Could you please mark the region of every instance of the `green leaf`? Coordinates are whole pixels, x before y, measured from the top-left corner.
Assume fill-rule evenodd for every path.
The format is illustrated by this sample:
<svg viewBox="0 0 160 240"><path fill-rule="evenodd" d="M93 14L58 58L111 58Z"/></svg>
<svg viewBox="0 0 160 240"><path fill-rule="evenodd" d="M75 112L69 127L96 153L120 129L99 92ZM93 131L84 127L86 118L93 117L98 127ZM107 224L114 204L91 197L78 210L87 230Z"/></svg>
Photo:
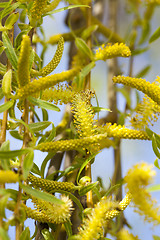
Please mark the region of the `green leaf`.
<svg viewBox="0 0 160 240"><path fill-rule="evenodd" d="M39 131L41 131L47 128L47 127L52 123L48 121L45 121L41 122L33 123L29 124L29 128L34 132Z"/></svg>
<svg viewBox="0 0 160 240"><path fill-rule="evenodd" d="M53 14L58 13L62 11L71 9L79 7L89 7L90 9L90 6L86 5L71 5L66 7L65 7L55 10L52 11L47 13L47 14L44 15L44 16Z"/></svg>
<svg viewBox="0 0 160 240"><path fill-rule="evenodd" d="M18 140L23 140L23 136L19 134L17 130L14 130L9 132L11 136Z"/></svg>
<svg viewBox="0 0 160 240"><path fill-rule="evenodd" d="M2 168L5 170L10 170L10 163L9 159L5 158L0 158ZM1 151L9 151L10 149L10 143L8 139L7 141L2 144L0 150Z"/></svg>
<svg viewBox="0 0 160 240"><path fill-rule="evenodd" d="M3 77L2 82L2 90L5 96L6 95L9 99L9 95L11 94L11 88L12 74L12 70L11 69L7 71Z"/></svg>
<svg viewBox="0 0 160 240"><path fill-rule="evenodd" d="M41 173L41 175L44 179L44 173L47 162L56 154L52 152L51 152L49 153L48 154L43 161L41 167L41 171L40 169Z"/></svg>
<svg viewBox="0 0 160 240"><path fill-rule="evenodd" d="M6 231L2 228L0 228L0 235L1 239L6 240L10 240L10 239Z"/></svg>
<svg viewBox="0 0 160 240"><path fill-rule="evenodd" d="M93 183L86 185L88 186L81 187L79 191L79 195L82 196L86 194L88 192L92 190L97 186L98 182Z"/></svg>
<svg viewBox="0 0 160 240"><path fill-rule="evenodd" d="M1 62L0 64L0 74L3 75L6 73L7 69L6 65L3 65ZM2 46L0 49L2 50ZM1 53L0 52L0 54L1 54Z"/></svg>
<svg viewBox="0 0 160 240"><path fill-rule="evenodd" d="M90 156L90 157L85 160L80 169L77 176L77 181L76 179L78 185L79 183L79 178L81 173L87 164L94 159L94 158L97 154L96 153Z"/></svg>
<svg viewBox="0 0 160 240"><path fill-rule="evenodd" d="M148 74L149 70L151 69L151 65L148 65L140 71L135 77L137 78L141 78Z"/></svg>
<svg viewBox="0 0 160 240"><path fill-rule="evenodd" d="M28 148L19 150L7 151L0 151L0 158L9 159L19 156L22 156L20 155L25 154L29 152L30 151L32 151Z"/></svg>
<svg viewBox="0 0 160 240"><path fill-rule="evenodd" d="M38 174L37 175L41 176L41 173L38 167L34 162L31 170L32 173Z"/></svg>
<svg viewBox="0 0 160 240"><path fill-rule="evenodd" d="M93 25L89 27L83 31L81 35L82 39L86 39L90 36L92 36L90 35L98 29L98 25Z"/></svg>
<svg viewBox="0 0 160 240"><path fill-rule="evenodd" d="M42 108L55 111L60 111L60 109L56 106L51 103L40 99L36 99L36 98L30 96L29 98L28 96L28 100L33 104L41 108Z"/></svg>
<svg viewBox="0 0 160 240"><path fill-rule="evenodd" d="M30 171L32 169L34 156L34 152L32 149L25 157L23 163L23 172L24 180L27 178Z"/></svg>
<svg viewBox="0 0 160 240"><path fill-rule="evenodd" d="M23 184L20 184L23 190L27 193L31 195L32 195L32 196L45 201L55 204L63 204L63 201L62 201L54 196L46 192L41 192L40 190L31 188L30 186L27 186Z"/></svg>
<svg viewBox="0 0 160 240"><path fill-rule="evenodd" d="M155 133L154 133L157 145L160 150L160 136Z"/></svg>
<svg viewBox="0 0 160 240"><path fill-rule="evenodd" d="M30 236L30 232L29 227L26 227L25 230L24 229L20 236L20 240L30 240L31 239Z"/></svg>
<svg viewBox="0 0 160 240"><path fill-rule="evenodd" d="M102 111L105 111L112 112L110 109L101 107L96 107L94 106L92 107L95 113Z"/></svg>
<svg viewBox="0 0 160 240"><path fill-rule="evenodd" d="M49 142L53 140L55 138L56 134L56 129L53 123L52 124L52 129L50 134L46 140L43 142Z"/></svg>
<svg viewBox="0 0 160 240"><path fill-rule="evenodd" d="M151 186L147 188L147 191L151 192L160 191L160 184L156 184L156 185Z"/></svg>
<svg viewBox="0 0 160 240"><path fill-rule="evenodd" d="M92 52L83 39L77 37L75 40L75 43L78 49L87 56L88 56L91 61L93 58L93 53Z"/></svg>
<svg viewBox="0 0 160 240"><path fill-rule="evenodd" d="M13 4L11 4L12 2L12 0L8 2L7 3L7 4L3 11L0 12L0 20L11 13L16 9L18 8L21 3L19 2L17 2Z"/></svg>
<svg viewBox="0 0 160 240"><path fill-rule="evenodd" d="M46 111L47 110L42 108L42 111L43 121L48 121L48 112Z"/></svg>
<svg viewBox="0 0 160 240"><path fill-rule="evenodd" d="M10 100L12 101L9 101L5 103L0 106L0 113L1 113L7 110L11 107L13 106L14 102L14 100Z"/></svg>
<svg viewBox="0 0 160 240"><path fill-rule="evenodd" d="M71 222L70 221L66 221L64 224L65 229L68 237L72 236L72 231Z"/></svg>
<svg viewBox="0 0 160 240"><path fill-rule="evenodd" d="M10 15L9 16L6 20L5 22L5 26L7 29L11 29L16 22L18 21L19 17L19 12L14 12L16 13L13 13Z"/></svg>
<svg viewBox="0 0 160 240"><path fill-rule="evenodd" d="M0 194L3 195L7 195L7 193L10 197L11 198L15 201L17 200L18 191L17 190L9 189L0 189Z"/></svg>
<svg viewBox="0 0 160 240"><path fill-rule="evenodd" d="M160 159L160 153L158 149L157 142L156 141L155 134L153 134L152 139L152 147L154 152L156 156Z"/></svg>
<svg viewBox="0 0 160 240"><path fill-rule="evenodd" d="M69 237L68 240L81 240L82 239L81 236L77 235L73 235Z"/></svg>
<svg viewBox="0 0 160 240"><path fill-rule="evenodd" d="M113 192L119 188L121 187L122 183L118 184L117 184L110 187L109 190L108 189L104 196L109 196L109 194Z"/></svg>
<svg viewBox="0 0 160 240"><path fill-rule="evenodd" d="M6 195L2 197L1 196L0 204L1 202L0 207L0 215L2 218L6 218L5 211L6 206L8 201L8 198L11 196L8 194Z"/></svg>
<svg viewBox="0 0 160 240"><path fill-rule="evenodd" d="M3 43L6 48L5 49L6 54L10 62L15 70L17 70L18 63L18 59L14 49L10 40L9 37L6 32L3 32L2 35Z"/></svg>
<svg viewBox="0 0 160 240"><path fill-rule="evenodd" d="M146 131L147 135L151 138L149 139L152 139L152 135L155 133L153 131L146 127Z"/></svg>
<svg viewBox="0 0 160 240"><path fill-rule="evenodd" d="M154 165L159 169L160 169L158 158L154 161Z"/></svg>
<svg viewBox="0 0 160 240"><path fill-rule="evenodd" d="M155 235L153 235L153 239L156 240L160 240L160 237Z"/></svg>
<svg viewBox="0 0 160 240"><path fill-rule="evenodd" d="M55 240L55 239L51 233L50 231L49 233L49 230L45 228L42 230L41 231L41 232L45 240Z"/></svg>
<svg viewBox="0 0 160 240"><path fill-rule="evenodd" d="M145 48L141 48L139 50L139 48L134 50L134 52L133 50L131 55L134 56L141 54L145 52L150 48L146 47Z"/></svg>
<svg viewBox="0 0 160 240"><path fill-rule="evenodd" d="M149 40L149 43L151 43L156 40L160 37L160 26L152 35Z"/></svg>

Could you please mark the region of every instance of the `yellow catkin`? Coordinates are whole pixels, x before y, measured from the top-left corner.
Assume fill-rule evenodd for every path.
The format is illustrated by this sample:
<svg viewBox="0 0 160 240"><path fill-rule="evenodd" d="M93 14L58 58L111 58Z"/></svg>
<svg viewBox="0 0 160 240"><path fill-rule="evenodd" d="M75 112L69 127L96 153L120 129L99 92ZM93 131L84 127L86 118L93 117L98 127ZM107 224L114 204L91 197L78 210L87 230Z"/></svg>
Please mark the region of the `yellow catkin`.
<svg viewBox="0 0 160 240"><path fill-rule="evenodd" d="M121 212L125 210L126 208L130 203L132 199L132 195L133 194L130 193L126 194L126 195L118 205L118 208L117 209L113 209L113 210L107 212L105 216L106 221L107 220L110 220L118 216Z"/></svg>
<svg viewBox="0 0 160 240"><path fill-rule="evenodd" d="M69 182L61 182L53 181L45 179L42 179L37 177L30 174L29 175L27 179L31 183L33 187L38 187L48 192L55 190L62 190L70 192L74 192L76 190L76 186L73 183Z"/></svg>
<svg viewBox="0 0 160 240"><path fill-rule="evenodd" d="M21 43L20 56L19 54L18 65L17 74L18 84L19 88L20 88L26 85L30 82L30 75L29 68L29 64L30 58L29 60L30 54L30 47L31 45L29 36L25 35L24 35Z"/></svg>
<svg viewBox="0 0 160 240"><path fill-rule="evenodd" d="M72 201L66 196L62 196L61 199L63 202L63 204L55 204L41 200L34 198L34 200L32 199L34 203L37 210L31 208L26 206L25 204L21 203L20 208L21 206L21 210L25 212L27 218L30 218L43 223L51 223L60 224L65 222L70 219L72 208ZM15 202L11 201L7 204L7 208L12 211L14 211L15 207Z"/></svg>
<svg viewBox="0 0 160 240"><path fill-rule="evenodd" d="M95 60L104 60L109 59L115 57L129 57L131 54L131 50L130 52L129 46L128 48L125 44L121 43L116 43L113 45L109 44L105 46L104 43L97 51L96 49Z"/></svg>
<svg viewBox="0 0 160 240"><path fill-rule="evenodd" d="M5 170L0 170L0 184L10 183L14 183L18 182L19 178L19 175L10 170L4 171Z"/></svg>
<svg viewBox="0 0 160 240"><path fill-rule="evenodd" d="M113 125L110 123L106 124L106 125L102 127L100 132L103 133L107 133L107 136L110 137L120 138L129 139L135 139L146 140L150 140L150 139L146 133L147 132L137 130L129 129L124 126L118 125L115 123Z"/></svg>
<svg viewBox="0 0 160 240"><path fill-rule="evenodd" d="M97 144L104 139L105 140L107 136L106 134L99 134L91 137L87 137L79 139L63 140L52 142L42 143L36 146L35 149L38 150L45 152L49 152L53 151L54 152L61 151L78 150L83 148L87 148L87 149L94 144L97 143Z"/></svg>
<svg viewBox="0 0 160 240"><path fill-rule="evenodd" d="M122 228L117 234L117 240L139 240L138 236L135 236L127 231L126 229Z"/></svg>
<svg viewBox="0 0 160 240"><path fill-rule="evenodd" d="M100 239L102 236L103 238L103 228L105 224L105 218L107 211L108 211L112 208L116 208L118 206L117 203L109 201L108 199L104 198L99 202L97 204L90 214L87 219L85 219L80 229L78 236L79 237L78 239L87 240Z"/></svg>
<svg viewBox="0 0 160 240"><path fill-rule="evenodd" d="M44 10L47 6L47 1L49 0L34 0L32 7L30 11L31 16L33 21L37 21L37 20L41 19L42 15L44 12Z"/></svg>
<svg viewBox="0 0 160 240"><path fill-rule="evenodd" d="M60 86L59 85L56 89L55 87L53 88L47 89L43 91L41 99L45 100L46 101L50 101L50 102L54 101L55 104L62 104L62 103L66 104L70 102L71 102L72 99L75 93L75 91L68 87Z"/></svg>
<svg viewBox="0 0 160 240"><path fill-rule="evenodd" d="M64 46L64 41L63 37L60 37L58 44L58 46L55 54L52 60L43 68L41 70L39 74L40 75L43 77L46 76L52 72L58 65L62 57Z"/></svg>
<svg viewBox="0 0 160 240"><path fill-rule="evenodd" d="M79 68L75 68L64 72L55 74L50 76L39 78L41 79L36 80L36 79L31 82L24 87L20 89L19 88L15 97L16 98L20 98L22 99L27 97L36 93L38 93L42 90L44 90L53 86L60 82L67 81L65 80L69 80L71 81L74 76L79 72Z"/></svg>
<svg viewBox="0 0 160 240"><path fill-rule="evenodd" d="M142 164L137 164L130 169L124 179L126 183L126 190L129 191L132 195L132 199L135 209L135 211L139 213L140 215L144 216L145 220L149 222L153 222L155 224L159 224L160 222L160 211L158 206L157 205L155 200L153 200L150 194L146 189L147 186L151 183L152 183L155 172L156 171L152 170L153 166L146 163L140 163Z"/></svg>
<svg viewBox="0 0 160 240"><path fill-rule="evenodd" d="M91 106L90 99L87 98L89 97L90 98L93 96L88 96L86 91L86 93L81 92L83 93L76 93L72 100L72 111L74 119L73 121L76 128L79 136L80 138L85 137L89 137L94 135L95 134L95 130L93 126L94 122L94 114Z"/></svg>
<svg viewBox="0 0 160 240"><path fill-rule="evenodd" d="M63 204L55 204L38 199L34 198L32 198L32 201L37 209L47 221L47 222L59 224L66 222L70 218L71 214L72 206L72 201L67 197L69 196L63 196L62 194L61 199L63 202Z"/></svg>
<svg viewBox="0 0 160 240"><path fill-rule="evenodd" d="M130 121L131 125L135 128L142 130L145 130L145 127L149 125L150 123L153 127L153 123L151 122L156 122L158 119L159 114L160 116L160 106L150 98L146 95L145 95L142 101L136 107L135 112L132 117Z"/></svg>
<svg viewBox="0 0 160 240"><path fill-rule="evenodd" d="M128 77L120 76L116 76L118 77L113 77L113 82L116 83L121 83L127 86L129 86L135 88L140 91L141 91L147 95L154 101L158 104L160 104L160 90L159 86L154 83L147 82L145 79L137 78Z"/></svg>

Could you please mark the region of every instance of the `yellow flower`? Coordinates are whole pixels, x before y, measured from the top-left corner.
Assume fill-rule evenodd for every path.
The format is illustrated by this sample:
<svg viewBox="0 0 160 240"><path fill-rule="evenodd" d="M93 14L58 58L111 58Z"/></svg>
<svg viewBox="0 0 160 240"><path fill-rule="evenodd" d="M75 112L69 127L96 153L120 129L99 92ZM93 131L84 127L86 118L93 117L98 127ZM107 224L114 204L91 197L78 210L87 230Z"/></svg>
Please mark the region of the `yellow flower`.
<svg viewBox="0 0 160 240"><path fill-rule="evenodd" d="M72 201L68 198L70 197L63 195L65 196L61 196L61 200L65 203L61 204L55 204L38 199L34 198L32 198L32 201L37 209L41 214L43 220L43 217L46 222L54 223L58 224L66 222L70 218L71 214L72 209L73 211L72 205ZM33 218L36 220L34 217Z"/></svg>
<svg viewBox="0 0 160 240"><path fill-rule="evenodd" d="M124 179L127 185L126 186L127 191L129 191L132 195L132 199L136 210L140 215L144 215L146 221L151 222L158 224L160 223L160 213L159 209L156 205L156 201L152 199L150 194L146 190L145 188L153 181L153 175L154 177L156 171L152 170L153 166L146 163L142 163L134 166L128 172Z"/></svg>
<svg viewBox="0 0 160 240"><path fill-rule="evenodd" d="M138 236L135 236L127 231L126 229L122 228L117 234L117 240L138 240Z"/></svg>
<svg viewBox="0 0 160 240"><path fill-rule="evenodd" d="M110 137L120 138L129 139L135 139L146 140L150 140L147 134L143 131L135 130L126 128L125 126L117 125L115 122L113 125L110 123L109 123L104 126L100 128L100 132L103 133L107 133L107 136Z"/></svg>
<svg viewBox="0 0 160 240"><path fill-rule="evenodd" d="M109 45L105 46L103 43L102 47L97 50L96 49L95 60L102 60L106 61L104 60L115 57L129 57L131 54L131 50L130 52L129 46L128 48L125 44L121 43L116 43L113 45Z"/></svg>
<svg viewBox="0 0 160 240"><path fill-rule="evenodd" d="M135 88L140 91L141 91L147 95L154 101L159 104L160 104L160 90L159 86L158 86L154 83L147 82L145 79L137 78L128 77L120 76L116 76L118 77L113 77L113 82L117 83L121 83L127 86L129 86Z"/></svg>
<svg viewBox="0 0 160 240"><path fill-rule="evenodd" d="M64 46L64 41L63 37L60 37L58 44L58 46L55 54L53 58L45 67L40 70L39 75L44 76L42 77L46 76L54 70L58 65L62 57Z"/></svg>
<svg viewBox="0 0 160 240"><path fill-rule="evenodd" d="M80 68L76 68L74 69L73 69L63 72L52 75L51 76L43 77L37 80L38 79L33 80L33 81L23 87L19 89L18 88L17 95L16 94L15 98L20 98L22 99L27 97L36 93L38 93L42 90L44 90L53 86L60 82L67 81L65 80L69 80L71 81L74 76L78 73L79 69Z"/></svg>
<svg viewBox="0 0 160 240"><path fill-rule="evenodd" d="M73 123L74 121L75 126L80 137L80 138L85 137L89 137L94 135L95 134L95 130L93 125L95 121L94 120L94 114L91 106L90 99L91 98L93 94L89 95L87 93L80 92L82 93L76 93L72 100L72 111L74 118Z"/></svg>
<svg viewBox="0 0 160 240"><path fill-rule="evenodd" d="M19 88L23 87L24 86L30 82L30 75L29 66L30 58L29 60L30 54L30 50L31 45L29 36L25 35L24 35L22 40L21 45L20 53L18 61L18 71L17 69L18 84Z"/></svg>
<svg viewBox="0 0 160 240"><path fill-rule="evenodd" d="M54 142L50 142L42 143L36 146L35 149L38 150L45 152L56 151L54 152L61 151L78 150L84 148L89 149L93 144L97 143L97 144L103 140L104 139L106 139L107 135L105 134L97 134L99 135L90 136L92 137L87 137L79 139L63 140L56 141Z"/></svg>
<svg viewBox="0 0 160 240"><path fill-rule="evenodd" d="M80 236L80 239L85 240L89 240L98 239L101 237L103 237L103 228L105 224L105 218L107 211L108 211L113 208L115 208L117 207L117 203L109 201L108 199L104 198L102 198L100 202L99 201L93 210L92 208L92 211L90 215L89 215L87 219L85 219L80 229L78 236Z"/></svg>
<svg viewBox="0 0 160 240"><path fill-rule="evenodd" d="M47 1L49 0L34 0L32 7L30 11L32 19L33 20L35 21L36 19L36 21L40 19L41 19L43 12L44 14L44 9L45 9L47 5Z"/></svg>
<svg viewBox="0 0 160 240"><path fill-rule="evenodd" d="M70 102L71 102L72 99L75 93L76 92L69 87L59 86L56 89L55 87L53 88L47 89L42 92L42 99L46 101L50 101L50 102L54 101L55 104L62 104L62 103L66 104Z"/></svg>
<svg viewBox="0 0 160 240"><path fill-rule="evenodd" d="M135 110L136 112L133 116L130 121L132 126L141 130L144 130L147 125L149 124L154 125L152 124L153 120L154 122L158 120L158 116L160 115L160 106L150 98L146 95L145 95L142 101L142 102L137 105Z"/></svg>
<svg viewBox="0 0 160 240"><path fill-rule="evenodd" d="M30 174L29 175L27 179L30 183L31 181L32 186L41 188L41 189L46 191L49 192L56 189L57 190L62 190L70 192L74 192L76 190L76 186L73 183L69 182L61 182L53 181L45 179L39 178Z"/></svg>
<svg viewBox="0 0 160 240"><path fill-rule="evenodd" d="M14 183L18 182L19 178L19 175L10 170L4 171L5 170L0 170L0 184L10 183Z"/></svg>

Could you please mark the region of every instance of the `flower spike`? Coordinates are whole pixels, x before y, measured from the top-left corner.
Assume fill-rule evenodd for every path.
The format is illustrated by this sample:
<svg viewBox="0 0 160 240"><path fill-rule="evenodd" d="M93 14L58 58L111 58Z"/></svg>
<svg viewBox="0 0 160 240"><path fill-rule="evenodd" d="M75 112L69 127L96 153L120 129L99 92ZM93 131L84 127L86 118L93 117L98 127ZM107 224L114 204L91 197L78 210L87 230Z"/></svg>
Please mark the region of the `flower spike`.
<svg viewBox="0 0 160 240"><path fill-rule="evenodd" d="M18 67L17 74L18 80L18 84L19 88L21 88L28 84L30 81L29 63L30 51L30 47L31 45L29 36L25 35L24 35L21 43L20 56L19 54Z"/></svg>
<svg viewBox="0 0 160 240"><path fill-rule="evenodd" d="M43 78L44 77L51 73L58 65L62 57L64 46L64 40L62 36L59 40L57 49L55 54L52 60L43 68L41 70L39 73L39 76L40 74Z"/></svg>

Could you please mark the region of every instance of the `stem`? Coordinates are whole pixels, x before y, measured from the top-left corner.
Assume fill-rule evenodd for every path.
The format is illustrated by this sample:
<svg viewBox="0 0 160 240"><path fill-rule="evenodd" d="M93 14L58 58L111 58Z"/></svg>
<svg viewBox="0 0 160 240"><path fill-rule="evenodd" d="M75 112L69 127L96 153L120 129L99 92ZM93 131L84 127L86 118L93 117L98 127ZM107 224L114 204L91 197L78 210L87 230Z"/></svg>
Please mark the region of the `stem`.
<svg viewBox="0 0 160 240"><path fill-rule="evenodd" d="M86 9L87 13L87 27L90 27L91 26L92 10L92 3L91 3L89 8ZM93 206L92 191L90 191L86 194L87 198L87 206L88 208L92 208ZM92 179L91 172L91 163L89 162L85 168L85 176L87 176L91 179ZM85 85L85 89L91 89L91 72L87 75ZM90 36L87 40L87 44L90 49L91 49L92 45L92 36ZM91 60L88 60L88 64L90 61Z"/></svg>
<svg viewBox="0 0 160 240"><path fill-rule="evenodd" d="M16 218L16 238L14 239L18 240L20 237L22 230L22 224L20 222L20 208L22 196L22 190L20 186L19 185L19 190L18 194L17 201L14 213ZM27 125L28 123L28 112L29 108L28 105L28 101L26 98L24 101L24 111L22 117L22 118ZM24 149L25 148L28 146L29 138L28 128L24 127L24 131L23 144L22 148ZM21 178L23 174L23 164L25 156L26 155L23 155L20 160L19 174ZM21 182L22 184L22 179Z"/></svg>

